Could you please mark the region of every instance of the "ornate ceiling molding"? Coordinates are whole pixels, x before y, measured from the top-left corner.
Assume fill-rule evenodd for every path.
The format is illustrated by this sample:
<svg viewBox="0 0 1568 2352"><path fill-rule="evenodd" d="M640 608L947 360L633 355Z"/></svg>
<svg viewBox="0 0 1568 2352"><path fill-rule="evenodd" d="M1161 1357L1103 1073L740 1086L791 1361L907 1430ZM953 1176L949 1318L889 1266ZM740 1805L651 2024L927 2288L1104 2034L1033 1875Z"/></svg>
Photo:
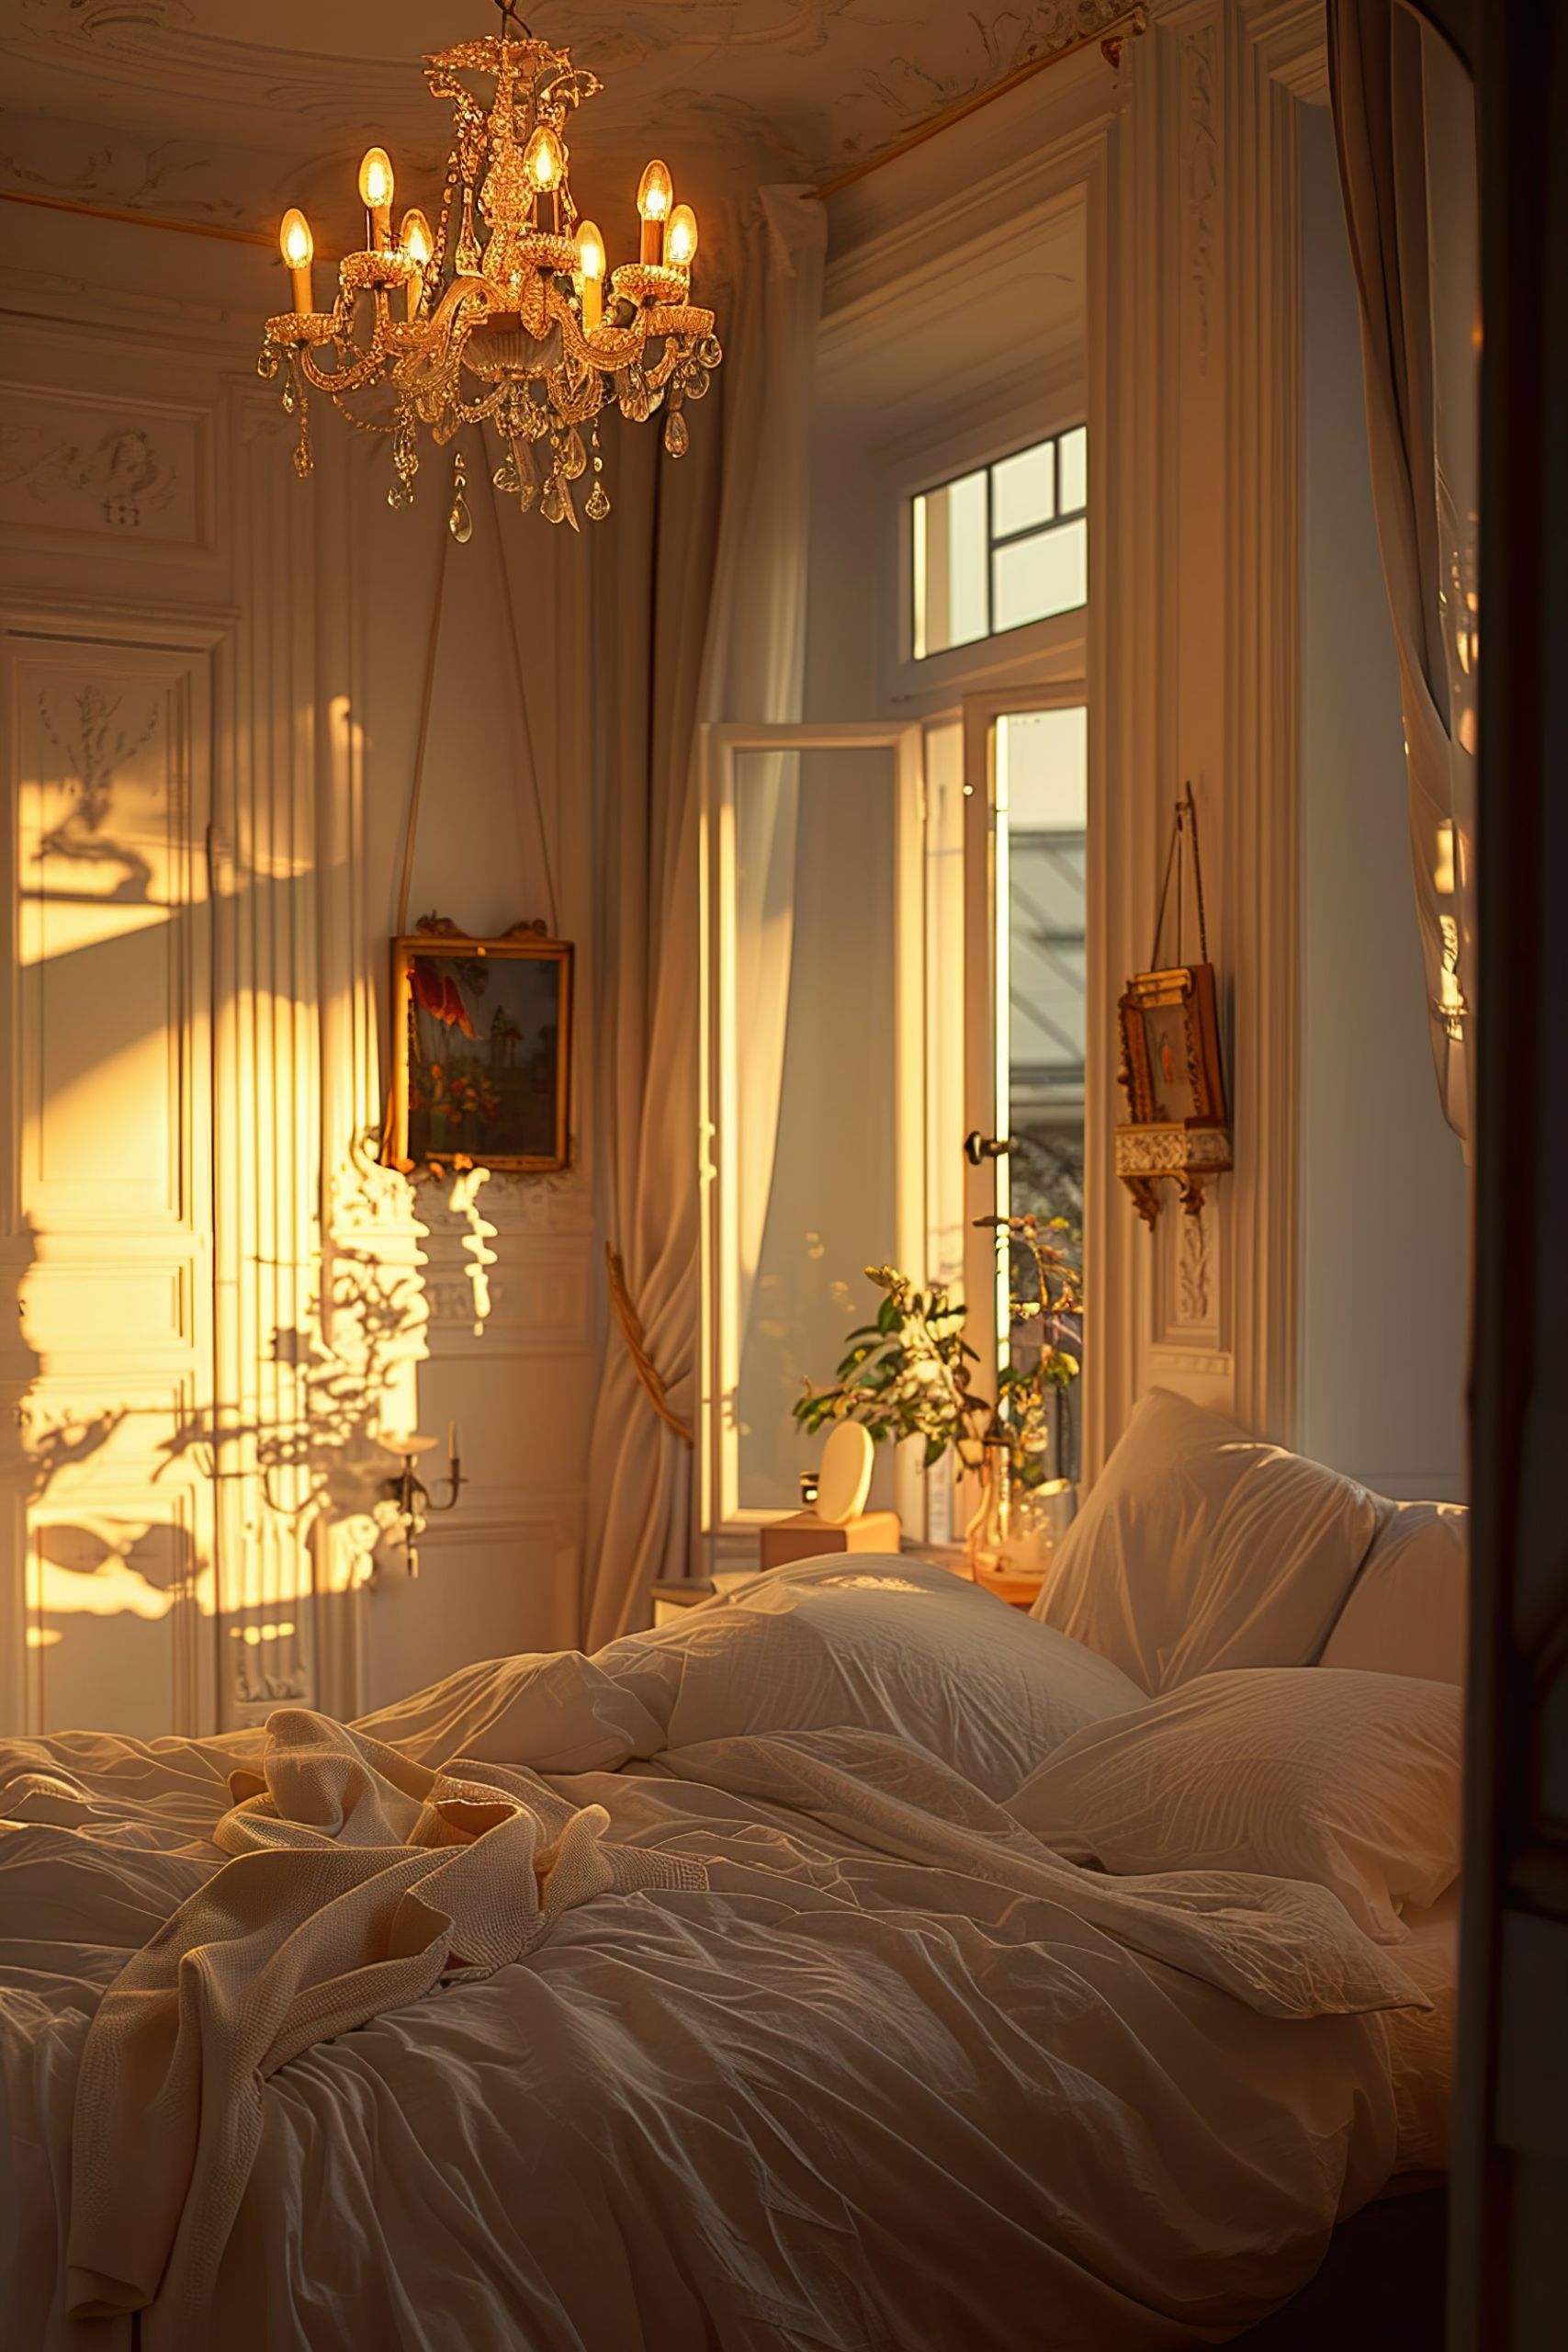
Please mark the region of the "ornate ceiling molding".
<svg viewBox="0 0 1568 2352"><path fill-rule="evenodd" d="M646 135L651 107L672 130L686 122L714 146L739 143L807 177L825 176L893 144L917 126L1040 58L1084 40L1125 12L1126 0L988 0L964 8L936 0L639 0L614 12L592 1L556 7L550 32L603 72L607 86L594 123L614 147ZM417 49L461 30L459 0L432 10L389 8L380 0L344 0L320 14L319 49L297 29L313 22L308 10L274 10L272 38L235 37L232 0L18 0L0 41L14 106L95 120L110 109L125 119L140 108L172 138L211 139L213 111L253 118L252 141L280 153L311 152L321 132L380 131L426 140L428 104Z"/></svg>

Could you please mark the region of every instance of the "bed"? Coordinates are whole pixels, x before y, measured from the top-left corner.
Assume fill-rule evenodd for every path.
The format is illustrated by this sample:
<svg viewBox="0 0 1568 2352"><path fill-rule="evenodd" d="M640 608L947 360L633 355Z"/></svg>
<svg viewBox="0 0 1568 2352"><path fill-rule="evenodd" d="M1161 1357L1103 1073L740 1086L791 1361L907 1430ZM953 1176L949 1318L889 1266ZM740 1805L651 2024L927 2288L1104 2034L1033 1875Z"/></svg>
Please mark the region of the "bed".
<svg viewBox="0 0 1568 2352"><path fill-rule="evenodd" d="M1409 1569L1413 1524L1342 1481L1308 1510L1290 1458L1155 1398L1112 1461L1033 1623L936 1566L868 1556L800 1564L602 1652L478 1665L353 1727L284 1710L262 1734L146 1746L97 1734L0 1744L0 2094L7 2106L0 2280L17 2352L282 2352L418 2346L420 2352L787 2352L1160 2346L1227 2341L1286 2301L1314 2271L1337 2222L1443 2154L1452 2018L1459 1690L1435 1652L1399 1670L1400 1608L1432 1642L1434 1571ZM1223 1662L1190 1645L1175 1668L1152 1617L1192 1577ZM1174 1444L1187 1482L1175 1534L1151 1524ZM1269 1464L1290 1536L1267 1537Z"/></svg>

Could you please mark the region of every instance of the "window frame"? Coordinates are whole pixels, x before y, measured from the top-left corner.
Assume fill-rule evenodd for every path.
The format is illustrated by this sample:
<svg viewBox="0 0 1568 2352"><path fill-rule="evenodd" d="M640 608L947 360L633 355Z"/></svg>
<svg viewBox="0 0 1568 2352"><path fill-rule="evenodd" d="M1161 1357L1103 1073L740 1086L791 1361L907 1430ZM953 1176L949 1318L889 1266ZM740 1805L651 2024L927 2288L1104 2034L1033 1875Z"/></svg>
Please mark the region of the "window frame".
<svg viewBox="0 0 1568 2352"><path fill-rule="evenodd" d="M909 660L924 669L930 662L1043 625L1043 620L1058 620L1088 608L1089 601L1087 543L1089 515L1087 422L1061 425L1040 437L906 493L902 526L908 539L908 592L906 619ZM923 502L977 475L985 479L986 531L984 582L987 627L976 636L924 655L916 651L916 508ZM996 558L1001 549L1051 536L1081 520L1086 533L1086 587L1083 601L1060 613L999 628L996 625ZM1009 531L998 531L996 471L1016 458L1046 450L1051 456L1053 513L1048 518ZM1065 510L1061 503L1061 443L1077 431L1086 435L1084 503Z"/></svg>
<svg viewBox="0 0 1568 2352"><path fill-rule="evenodd" d="M1025 683L1082 667L1094 591L1093 551L1090 548L1086 601L1066 612L917 658L914 651L914 500L984 469L987 475L987 525L992 498L988 469L1044 442L1055 442L1080 426L1087 432L1085 518L1093 516L1096 490L1096 458L1085 385L1077 379L1052 397L1048 412L1055 419L1042 431L1040 406L994 418L963 436L946 435L939 445L927 444L885 473L885 494L892 498L897 548L896 605L884 699L892 707L930 715L957 707L967 690L1012 677ZM987 613L992 592L989 570L993 542L987 537Z"/></svg>

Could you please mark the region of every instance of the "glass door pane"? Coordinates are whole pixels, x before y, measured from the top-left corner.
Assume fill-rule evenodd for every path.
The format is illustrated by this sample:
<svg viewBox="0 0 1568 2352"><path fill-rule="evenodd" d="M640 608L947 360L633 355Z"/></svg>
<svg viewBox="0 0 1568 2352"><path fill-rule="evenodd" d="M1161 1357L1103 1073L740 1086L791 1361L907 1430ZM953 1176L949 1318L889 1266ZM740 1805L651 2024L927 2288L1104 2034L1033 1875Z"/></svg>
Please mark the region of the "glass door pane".
<svg viewBox="0 0 1568 2352"><path fill-rule="evenodd" d="M821 1446L805 1442L791 1412L806 1377L829 1385L851 1329L869 1318L876 1301L862 1270L887 1260L897 1247L895 994L896 778L894 751L884 747L737 753L736 804L739 1362L735 1404L740 1510L798 1510L800 1472L813 1466ZM876 1485L889 1483L892 1457L881 1451Z"/></svg>
<svg viewBox="0 0 1568 2352"><path fill-rule="evenodd" d="M864 1269L889 1262L924 1269L923 905L921 892L919 730L912 728L788 728L727 731L718 748L717 967L710 997L720 1036L715 1123L718 1188L712 1227L713 1524L722 1526L799 1509L801 1474L818 1466L822 1438L807 1438L793 1413L806 1385L831 1386L853 1329L873 1320L881 1296ZM879 1446L870 1506L919 1512L919 1497L891 1445Z"/></svg>
<svg viewBox="0 0 1568 2352"><path fill-rule="evenodd" d="M995 1131L1010 1148L994 1160L997 1215L1036 1217L1041 1238L1081 1281L1084 1189L1085 960L1088 753L1087 708L1082 705L1000 713L990 731L995 862L990 900L996 930L992 956ZM1038 1362L1043 1336L1082 1363L1082 1317L1074 1313L1047 1329L1042 1316L1012 1311L1039 1299L1039 1274L1033 1254L1018 1237L1005 1246L998 1240L995 1306L998 1370L1028 1371ZM1052 1393L1047 1476L1077 1480L1081 1457L1080 1381Z"/></svg>

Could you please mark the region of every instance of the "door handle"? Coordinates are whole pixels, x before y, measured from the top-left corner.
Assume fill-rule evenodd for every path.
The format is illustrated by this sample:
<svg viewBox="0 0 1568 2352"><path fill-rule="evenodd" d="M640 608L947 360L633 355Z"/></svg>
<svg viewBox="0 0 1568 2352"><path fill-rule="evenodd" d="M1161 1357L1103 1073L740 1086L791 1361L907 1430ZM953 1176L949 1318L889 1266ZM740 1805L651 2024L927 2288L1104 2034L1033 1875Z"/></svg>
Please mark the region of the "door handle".
<svg viewBox="0 0 1568 2352"><path fill-rule="evenodd" d="M971 1165L977 1169L985 1159L996 1159L1007 1155L1012 1148L1010 1138L984 1137L977 1129L967 1134L964 1143L964 1151Z"/></svg>

